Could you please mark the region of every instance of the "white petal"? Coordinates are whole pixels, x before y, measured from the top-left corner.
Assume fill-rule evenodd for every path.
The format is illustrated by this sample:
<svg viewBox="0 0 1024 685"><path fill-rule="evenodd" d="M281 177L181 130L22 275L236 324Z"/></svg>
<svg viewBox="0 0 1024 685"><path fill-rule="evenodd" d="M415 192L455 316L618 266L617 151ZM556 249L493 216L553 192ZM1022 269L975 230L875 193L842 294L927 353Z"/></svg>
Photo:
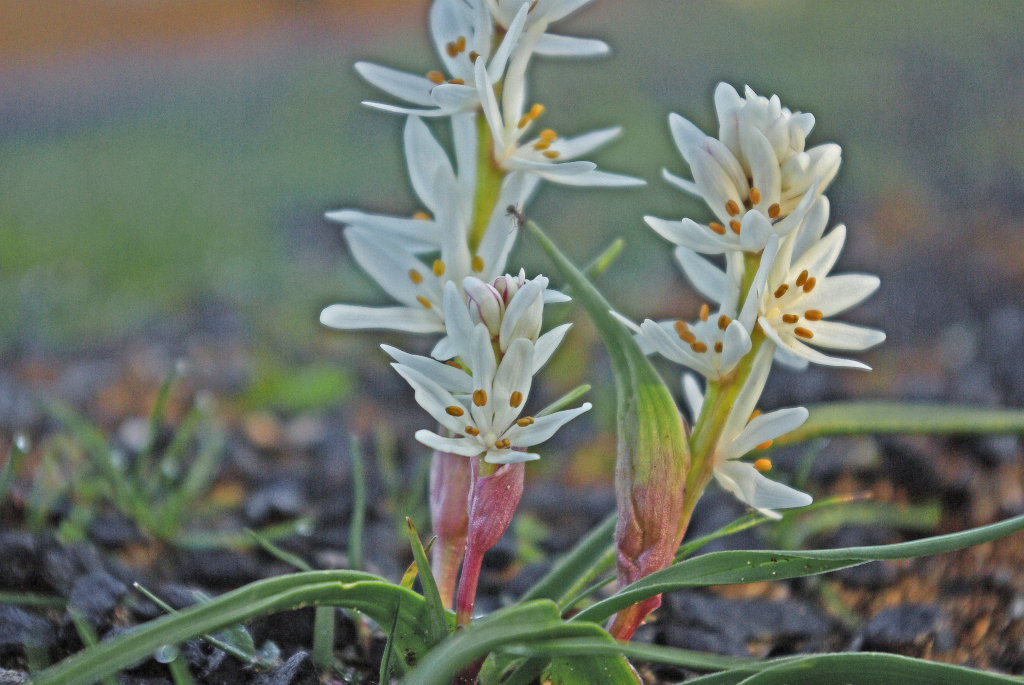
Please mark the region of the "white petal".
<svg viewBox="0 0 1024 685"><path fill-rule="evenodd" d="M678 339L667 332L663 326L647 318L641 325L642 334L649 344L660 354L670 360L684 365L710 378L719 375L706 359L706 355L699 356L691 351L690 346L683 346ZM673 322L666 322L670 327Z"/></svg>
<svg viewBox="0 0 1024 685"><path fill-rule="evenodd" d="M368 62L358 62L354 65L357 72L367 81L376 87L398 98L417 105L429 106L433 104L430 97L430 90L436 85L422 76L401 71Z"/></svg>
<svg viewBox="0 0 1024 685"><path fill-rule="evenodd" d="M741 142L749 164L753 187L757 188L761 192L760 202L753 208L766 214L770 206L779 202L781 198L781 190L782 178L778 158L773 150L772 145L760 130L754 129L744 129L745 134L742 138Z"/></svg>
<svg viewBox="0 0 1024 685"><path fill-rule="evenodd" d="M441 108L425 109L421 109L397 106L385 103L381 103L372 101L362 101L361 104L370 108L391 113L424 117L435 117L448 116L452 113L447 110Z"/></svg>
<svg viewBox="0 0 1024 685"><path fill-rule="evenodd" d="M475 83L481 101L482 109L491 132L496 150L500 142L504 140L503 124L500 111L491 81L488 79L486 69L482 59L477 59L474 65Z"/></svg>
<svg viewBox="0 0 1024 685"><path fill-rule="evenodd" d="M768 441L773 440L797 428L805 422L810 413L803 407L794 407L775 411L760 415L750 421L740 434L723 448L722 455L727 459L734 459L743 456L759 445Z"/></svg>
<svg viewBox="0 0 1024 685"><path fill-rule="evenodd" d="M845 225L839 224L832 231L797 260L790 268L791 273L797 274L804 270L808 271L810 275L820 280L827 275L835 263L842 249L846 235Z"/></svg>
<svg viewBox="0 0 1024 685"><path fill-rule="evenodd" d="M426 429L420 429L415 434L415 438L424 445L438 451L450 453L468 457L476 456L483 452L481 444L476 440L464 437L460 438L451 438L439 436Z"/></svg>
<svg viewBox="0 0 1024 685"><path fill-rule="evenodd" d="M770 236L774 234L773 226L767 217L759 211L748 211L744 216L741 223L740 246L745 252L759 253L764 247Z"/></svg>
<svg viewBox="0 0 1024 685"><path fill-rule="evenodd" d="M774 362L795 371L805 371L809 365L808 361L791 353L785 346L776 346L774 358Z"/></svg>
<svg viewBox="0 0 1024 685"><path fill-rule="evenodd" d="M494 464L507 464L534 461L540 459L540 455L533 453L509 449L504 449L498 450L492 449L487 452L484 461Z"/></svg>
<svg viewBox="0 0 1024 685"><path fill-rule="evenodd" d="M484 324L477 324L474 329L472 338L469 365L473 375L473 391L482 391L487 396L484 405L477 405L475 398L470 404L470 409L476 426L482 430L487 426L493 425L492 420L495 406L500 405L496 396L497 392L492 387L498 365L491 343L491 335Z"/></svg>
<svg viewBox="0 0 1024 685"><path fill-rule="evenodd" d="M794 312L800 314L807 310L819 310L825 318L855 306L871 295L880 286L880 281L877 276L865 274L841 274L834 276L829 276L819 281L813 291L803 296L798 303L801 311Z"/></svg>
<svg viewBox="0 0 1024 685"><path fill-rule="evenodd" d="M546 179L564 185L579 187L609 187L613 188L624 187L636 187L646 185L646 180L635 177L595 170L583 174L566 176L560 176L556 178L551 178L545 173L539 174Z"/></svg>
<svg viewBox="0 0 1024 685"><path fill-rule="evenodd" d="M694 182L680 177L673 174L666 169L663 169L663 177L669 182L676 186L684 192L696 197L702 197L700 190Z"/></svg>
<svg viewBox="0 0 1024 685"><path fill-rule="evenodd" d="M350 227L345 230L344 235L353 256L360 265L387 293L400 302L414 308L422 306L417 299L418 295L426 296L440 291L440 284L430 269L397 243L382 236L375 236L366 230ZM409 275L411 271L416 271L422 278L418 285L411 280Z"/></svg>
<svg viewBox="0 0 1024 685"><path fill-rule="evenodd" d="M480 99L476 87L463 84L444 83L435 86L431 93L431 101L443 111L449 113L464 113L475 108Z"/></svg>
<svg viewBox="0 0 1024 685"><path fill-rule="evenodd" d="M532 369L532 373L536 374L547 362L560 345L566 333L573 324L567 323L561 325L542 335L538 339L535 344L534 349Z"/></svg>
<svg viewBox="0 0 1024 685"><path fill-rule="evenodd" d="M750 464L738 461L726 461L715 467L714 475L720 484L750 506L757 508L776 509L802 507L811 504L813 499L808 495L765 477Z"/></svg>
<svg viewBox="0 0 1024 685"><path fill-rule="evenodd" d="M472 113L467 112L453 115L451 119L458 181L463 201L471 206L475 194L476 182L477 144L476 116ZM474 101L476 96L474 89Z"/></svg>
<svg viewBox="0 0 1024 685"><path fill-rule="evenodd" d="M885 333L876 329L868 328L835 321L819 321L806 324L815 336L808 341L814 345L827 348L849 350L864 350L879 344L885 340Z"/></svg>
<svg viewBox="0 0 1024 685"><path fill-rule="evenodd" d="M465 406L450 393L434 381L416 370L396 362L391 365L413 388L416 402L436 420L442 425L454 433L461 433L467 423L471 421L470 416L465 411ZM457 407L463 409L463 415L459 417L452 416L445 410L450 407Z"/></svg>
<svg viewBox="0 0 1024 685"><path fill-rule="evenodd" d="M509 347L498 368L493 380L494 416L492 426L496 433L502 434L521 413L528 399L532 381L533 355L533 343L525 338L517 338ZM521 402L515 407L511 406L510 399L513 392L520 392L522 396Z"/></svg>
<svg viewBox="0 0 1024 685"><path fill-rule="evenodd" d="M773 234L769 238L762 253L757 271L753 279L741 312L738 318L748 331L754 330L754 320L764 299L766 289L772 272L776 267L779 257L780 241L778 236Z"/></svg>
<svg viewBox="0 0 1024 685"><path fill-rule="evenodd" d="M871 367L856 360L834 357L822 353L804 344L791 334L786 334L784 338L778 334L764 317L760 317L758 320L767 336L780 347L784 347L793 355L809 362L821 364L827 366L850 368L856 368L870 371Z"/></svg>
<svg viewBox="0 0 1024 685"><path fill-rule="evenodd" d="M830 211L830 204L827 197L819 195L814 201L802 223L793 250L793 255L798 259L812 246L820 240L826 227Z"/></svg>
<svg viewBox="0 0 1024 685"><path fill-rule="evenodd" d="M601 40L575 37L546 33L540 38L533 51L537 54L549 57L588 57L608 54L610 50L609 46Z"/></svg>
<svg viewBox="0 0 1024 685"><path fill-rule="evenodd" d="M341 304L327 306L320 314L320 322L326 326L343 330L368 329L377 329L398 330L410 333L432 333L444 331L444 324L440 318L430 311L422 309L414 309L403 307L370 307Z"/></svg>
<svg viewBox="0 0 1024 685"><path fill-rule="evenodd" d="M514 426L506 433L513 447L529 447L545 441L555 434L564 424L583 413L591 409L591 403L586 402L579 408L555 412L542 417L536 417L533 423L526 427Z"/></svg>
<svg viewBox="0 0 1024 685"><path fill-rule="evenodd" d="M417 355L413 355L388 345L382 343L381 348L396 361L405 366L416 370L425 376L434 380L443 388L452 393L471 393L473 389L473 378L464 371L430 358Z"/></svg>
<svg viewBox="0 0 1024 685"><path fill-rule="evenodd" d="M720 359L720 373L724 375L729 373L741 359L752 350L752 341L745 327L738 320L734 320L728 325L723 338L723 349Z"/></svg>
<svg viewBox="0 0 1024 685"><path fill-rule="evenodd" d="M343 209L324 213L325 218L331 221L384 234L413 254L419 254L438 250L439 234L437 224L432 220L415 219L368 213L352 209Z"/></svg>
<svg viewBox="0 0 1024 685"><path fill-rule="evenodd" d="M545 18L547 22L555 22L576 11L576 10L592 1L593 0L559 0L551 5L551 7L545 14Z"/></svg>
<svg viewBox="0 0 1024 685"><path fill-rule="evenodd" d="M471 343L474 330L474 325L465 302L454 282L448 281L445 285L443 300L446 328L452 345L464 362L468 363L472 350Z"/></svg>
<svg viewBox="0 0 1024 685"><path fill-rule="evenodd" d="M729 244L717 238L708 228L688 219L684 219L680 221L670 221L651 216L644 216L645 222L660 235L676 244L701 253L710 254L720 254L731 248Z"/></svg>
<svg viewBox="0 0 1024 685"><path fill-rule="evenodd" d="M459 352L454 345L450 337L446 335L435 344L431 351L430 356L435 359L440 360L448 360L453 358L459 356Z"/></svg>
<svg viewBox="0 0 1024 685"><path fill-rule="evenodd" d="M505 160L505 167L511 170L531 171L538 174L547 179L562 183L568 182L563 177L579 176L594 171L597 165L592 162L586 161L574 161L559 163L527 159L517 154Z"/></svg>
<svg viewBox="0 0 1024 685"><path fill-rule="evenodd" d="M545 288L543 295L543 301L545 305L564 303L572 301L571 297L559 291L548 288Z"/></svg>
<svg viewBox="0 0 1024 685"><path fill-rule="evenodd" d="M622 128L618 126L597 130L567 138L558 138L549 148L560 153L560 159L575 159L601 147L617 137L621 134Z"/></svg>
<svg viewBox="0 0 1024 685"><path fill-rule="evenodd" d="M694 251L685 247L679 246L674 251L674 255L688 281L697 292L712 303L719 304L724 293L728 292L730 284L727 274L717 266Z"/></svg>
<svg viewBox="0 0 1024 685"><path fill-rule="evenodd" d="M681 380L683 395L684 400L690 412L692 423L696 423L700 416L702 409L704 397L696 377L688 373L684 373Z"/></svg>
<svg viewBox="0 0 1024 685"><path fill-rule="evenodd" d="M720 445L726 445L743 431L760 397L770 370L774 351L774 344L762 343L751 364L751 371L737 395L725 424L722 429Z"/></svg>
<svg viewBox="0 0 1024 685"><path fill-rule="evenodd" d="M418 117L410 116L407 120L403 135L405 154L409 170L410 178L414 190L426 207L436 214L440 203L445 203L456 186L454 172L447 154L432 134L426 124Z"/></svg>

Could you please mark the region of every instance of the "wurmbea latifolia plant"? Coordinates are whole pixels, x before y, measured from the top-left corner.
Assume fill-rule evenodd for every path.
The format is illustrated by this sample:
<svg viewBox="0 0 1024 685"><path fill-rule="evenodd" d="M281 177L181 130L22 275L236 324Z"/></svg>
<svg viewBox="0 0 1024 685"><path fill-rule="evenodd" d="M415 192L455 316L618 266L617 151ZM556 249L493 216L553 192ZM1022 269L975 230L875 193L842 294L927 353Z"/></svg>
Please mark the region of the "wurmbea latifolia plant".
<svg viewBox="0 0 1024 685"><path fill-rule="evenodd" d="M320 314L324 325L343 330L395 330L438 337L429 357L382 346L437 429L417 431L414 438L432 451L429 488L434 541L430 561L417 532L409 526L415 565L399 584L359 571L310 571L261 581L104 642L36 675L40 685L93 683L168 646L268 613L310 605L343 607L365 614L389 635L380 678L425 683L639 683L630 660L663 662L716 673L693 683L888 683L903 677L918 682L980 683L1016 681L967 669L883 654L850 653L745 661L628 642L665 592L686 588L811 576L880 559L902 559L967 547L1024 529L1024 516L963 532L892 545L829 550L730 551L691 556L709 540L812 504L811 496L786 484L771 462L772 443L855 433L1021 431L1021 413L874 403L758 410L762 390L775 364L800 369L812 364L869 369L859 360L842 356L880 344L885 333L831 319L869 297L880 283L872 274L831 274L847 234L842 224L828 230L830 208L826 193L840 165L841 149L833 144L806 147L815 117L783 108L781 101L720 83L713 96L720 130L712 137L673 112L668 127L693 180L665 171L667 181L705 202L713 220L644 218L651 228L675 245L675 257L692 286L706 301L694 318L635 323L619 315L588 279L609 264L608 252L584 275L524 213L540 182L597 188L640 186L641 180L600 170L582 158L620 133L615 127L566 138L541 126L542 104L527 105L527 68L533 59L599 56L608 51L604 42L552 33L550 28L589 0L434 0L428 18L441 69L412 74L368 62L355 65L360 75L391 98L366 105L405 117L403 143L411 185L424 210L411 217L384 216L346 208L326 215L340 224L355 260L399 305L333 304ZM616 515L594 530L515 603L484 617L473 614L482 558L509 526L523 491L526 463L544 457L543 445L560 427L592 408L574 393L544 409L531 402L532 382L562 342L570 323L543 330L544 309L569 306L569 296L549 287L549 278L508 265L510 252L524 225L549 255L573 298L587 310L606 346L617 384ZM751 508L753 513L710 536L680 545L697 502L712 479ZM685 367L681 380L684 414L648 357L656 353ZM451 150L441 145L431 126L451 128ZM618 585L614 594L599 596L613 566ZM423 593L411 590L417 574Z"/></svg>

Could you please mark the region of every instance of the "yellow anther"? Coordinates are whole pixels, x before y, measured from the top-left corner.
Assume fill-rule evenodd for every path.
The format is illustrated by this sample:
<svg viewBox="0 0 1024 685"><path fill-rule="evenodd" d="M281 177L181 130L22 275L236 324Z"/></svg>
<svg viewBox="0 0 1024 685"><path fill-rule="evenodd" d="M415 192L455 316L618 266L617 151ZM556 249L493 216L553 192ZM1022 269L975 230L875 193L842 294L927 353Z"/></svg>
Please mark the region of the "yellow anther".
<svg viewBox="0 0 1024 685"><path fill-rule="evenodd" d="M421 295L416 298L420 303L422 305L427 309L432 308L432 303Z"/></svg>
<svg viewBox="0 0 1024 685"><path fill-rule="evenodd" d="M749 196L750 202L755 205L760 203L761 199L761 192L755 187L750 188Z"/></svg>
<svg viewBox="0 0 1024 685"><path fill-rule="evenodd" d="M459 51L456 42L450 42L445 45L446 52L450 58L455 58L459 53Z"/></svg>
<svg viewBox="0 0 1024 685"><path fill-rule="evenodd" d="M527 116L529 116L531 120L535 120L543 114L545 110L544 106L538 103L532 106Z"/></svg>
<svg viewBox="0 0 1024 685"><path fill-rule="evenodd" d="M543 140L539 140L534 143L532 147L536 150L540 151L541 150L546 150L550 146L549 142Z"/></svg>
<svg viewBox="0 0 1024 685"><path fill-rule="evenodd" d="M505 449L506 449L510 447L510 439L506 438L505 438L501 441L501 447Z"/></svg>
<svg viewBox="0 0 1024 685"><path fill-rule="evenodd" d="M516 423L521 427L525 427L533 424L535 420L531 417L524 417L517 420Z"/></svg>
<svg viewBox="0 0 1024 685"><path fill-rule="evenodd" d="M433 262L432 269L434 275L439 277L443 275L445 271L445 265L443 261L438 259Z"/></svg>
<svg viewBox="0 0 1024 685"><path fill-rule="evenodd" d="M696 336L692 333L688 331L679 332L679 336L684 342L692 344L696 342Z"/></svg>
<svg viewBox="0 0 1024 685"><path fill-rule="evenodd" d="M715 343L714 347L714 351L717 353L721 354L724 348L723 343L720 341Z"/></svg>
<svg viewBox="0 0 1024 685"><path fill-rule="evenodd" d="M466 40L465 36L459 36L455 43L457 49L460 53L464 51L466 47Z"/></svg>
<svg viewBox="0 0 1024 685"><path fill-rule="evenodd" d="M426 78L433 83L438 85L444 82L445 80L443 73L439 71L431 71L427 73Z"/></svg>
<svg viewBox="0 0 1024 685"><path fill-rule="evenodd" d="M422 220L431 220L431 215L423 211L416 211L412 216L413 219Z"/></svg>
<svg viewBox="0 0 1024 685"><path fill-rule="evenodd" d="M530 119L528 114L524 114L517 123L517 128L522 129L526 127L530 123L531 119Z"/></svg>
<svg viewBox="0 0 1024 685"><path fill-rule="evenodd" d="M803 286L804 293L809 293L815 287L816 283L816 277L810 277Z"/></svg>
<svg viewBox="0 0 1024 685"><path fill-rule="evenodd" d="M807 281L809 275L807 270L803 270L797 278L795 285L799 287L803 286Z"/></svg>
<svg viewBox="0 0 1024 685"><path fill-rule="evenodd" d="M444 363L454 368L462 370L462 365L454 360L449 360Z"/></svg>
<svg viewBox="0 0 1024 685"><path fill-rule="evenodd" d="M762 414L761 410L757 409L755 409L751 414L748 420L748 422L756 418Z"/></svg>
<svg viewBox="0 0 1024 685"><path fill-rule="evenodd" d="M796 327L794 330L794 334L802 338L809 339L813 338L813 333L809 330L805 328L801 327Z"/></svg>
<svg viewBox="0 0 1024 685"><path fill-rule="evenodd" d="M822 320L823 316L822 312L818 310L807 310L803 315L810 321L818 321Z"/></svg>
<svg viewBox="0 0 1024 685"><path fill-rule="evenodd" d="M772 468L772 464L770 460L765 458L760 458L754 462L754 468L758 471L763 473L768 471Z"/></svg>
<svg viewBox="0 0 1024 685"><path fill-rule="evenodd" d="M707 346L704 342L697 341L690 344L690 348L695 352L699 353L703 353L707 351Z"/></svg>
<svg viewBox="0 0 1024 685"><path fill-rule="evenodd" d="M458 78L448 79L447 83L457 85L464 85L465 83L464 79Z"/></svg>
<svg viewBox="0 0 1024 685"><path fill-rule="evenodd" d="M730 217L734 217L738 215L740 211L738 204L733 200L729 200L726 204L725 208Z"/></svg>
<svg viewBox="0 0 1024 685"><path fill-rule="evenodd" d="M799 315L789 314L784 314L782 317L783 322L788 324L792 324L797 323L799 319Z"/></svg>
<svg viewBox="0 0 1024 685"><path fill-rule="evenodd" d="M511 407L516 408L520 406L523 400L523 396L521 392L515 391L510 395L509 403Z"/></svg>
<svg viewBox="0 0 1024 685"><path fill-rule="evenodd" d="M773 219L778 218L781 214L781 209L780 204L776 203L771 205L768 209L768 216Z"/></svg>
<svg viewBox="0 0 1024 685"><path fill-rule="evenodd" d="M472 63L475 63L480 54L475 51L470 51L469 56L470 59Z"/></svg>
<svg viewBox="0 0 1024 685"><path fill-rule="evenodd" d="M473 257L471 265L474 272L482 272L484 268L484 262L483 258L478 255Z"/></svg>
<svg viewBox="0 0 1024 685"><path fill-rule="evenodd" d="M765 450L769 448L773 444L773 440L769 440L765 442L760 444L755 447L756 450Z"/></svg>
<svg viewBox="0 0 1024 685"><path fill-rule="evenodd" d="M474 437L479 435L480 431L472 426L467 425L465 428L465 433Z"/></svg>
<svg viewBox="0 0 1024 685"><path fill-rule="evenodd" d="M718 329L725 331L731 322L731 318L723 314L719 316L718 323Z"/></svg>
<svg viewBox="0 0 1024 685"><path fill-rule="evenodd" d="M720 235L725 235L726 231L725 227L719 223L715 222L711 222L709 225L709 228L716 233Z"/></svg>
<svg viewBox="0 0 1024 685"><path fill-rule="evenodd" d="M730 227L735 234L739 235L741 231L741 225L740 221L734 219L729 222Z"/></svg>
<svg viewBox="0 0 1024 685"><path fill-rule="evenodd" d="M706 322L708 320L710 312L709 306L707 304L703 304L700 309L699 313L699 317L701 320Z"/></svg>
<svg viewBox="0 0 1024 685"><path fill-rule="evenodd" d="M542 140L549 143L557 139L558 135L553 129L545 129L540 132L539 137Z"/></svg>
<svg viewBox="0 0 1024 685"><path fill-rule="evenodd" d="M414 269L410 269L408 273L409 278L414 284L418 285L423 282L423 277L418 271Z"/></svg>
<svg viewBox="0 0 1024 685"><path fill-rule="evenodd" d="M555 159L560 156L560 152L556 150L546 150L541 154L545 157L549 159Z"/></svg>
<svg viewBox="0 0 1024 685"><path fill-rule="evenodd" d="M485 391L480 389L474 391L472 396L474 404L479 407L483 407L487 402L487 395Z"/></svg>
<svg viewBox="0 0 1024 685"><path fill-rule="evenodd" d="M445 410L447 414L456 417L462 416L465 412L463 408L458 406L453 405L446 408Z"/></svg>
<svg viewBox="0 0 1024 685"><path fill-rule="evenodd" d="M695 335L690 332L688 324L681 320L677 320L674 324L674 328L681 339L688 343L693 343L696 339Z"/></svg>
<svg viewBox="0 0 1024 685"><path fill-rule="evenodd" d="M773 294L775 298L779 298L783 297L789 288L788 284L781 284L776 290Z"/></svg>

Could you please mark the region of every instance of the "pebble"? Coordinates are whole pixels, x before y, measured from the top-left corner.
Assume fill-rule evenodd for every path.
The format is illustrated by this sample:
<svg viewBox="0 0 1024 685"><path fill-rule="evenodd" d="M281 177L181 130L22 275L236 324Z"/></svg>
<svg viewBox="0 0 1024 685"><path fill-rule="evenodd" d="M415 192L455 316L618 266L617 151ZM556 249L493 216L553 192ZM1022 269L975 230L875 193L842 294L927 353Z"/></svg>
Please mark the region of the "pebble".
<svg viewBox="0 0 1024 685"><path fill-rule="evenodd" d="M68 597L70 606L78 610L81 614L93 627L96 631L101 633L109 624L112 613L129 589L125 584L107 573L92 573L79 577L75 582Z"/></svg>
<svg viewBox="0 0 1024 685"><path fill-rule="evenodd" d="M11 670L0 668L0 685L26 685L29 681L29 674L23 671Z"/></svg>
<svg viewBox="0 0 1024 685"><path fill-rule="evenodd" d="M48 651L56 644L56 636L53 628L48 621L31 614L18 607L0 604L0 658L6 659L17 656L25 656L25 643L29 642Z"/></svg>
<svg viewBox="0 0 1024 685"><path fill-rule="evenodd" d="M303 514L306 506L303 490L299 483L293 480L277 480L261 487L254 492L245 500L244 509L244 516L250 526L260 526L294 518Z"/></svg>
<svg viewBox="0 0 1024 685"><path fill-rule="evenodd" d="M947 651L955 645L955 639L949 628L944 612L939 606L932 604L906 604L882 609L865 625L860 636L863 640L864 651L876 650L891 651L923 646L929 641L933 641L934 650Z"/></svg>

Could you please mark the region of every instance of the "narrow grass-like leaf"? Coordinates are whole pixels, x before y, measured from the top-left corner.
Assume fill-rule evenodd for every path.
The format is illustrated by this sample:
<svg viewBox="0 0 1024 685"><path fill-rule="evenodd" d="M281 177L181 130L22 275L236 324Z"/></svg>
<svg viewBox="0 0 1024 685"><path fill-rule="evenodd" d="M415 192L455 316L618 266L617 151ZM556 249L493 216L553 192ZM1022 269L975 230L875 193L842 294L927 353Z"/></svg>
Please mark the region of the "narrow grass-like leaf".
<svg viewBox="0 0 1024 685"><path fill-rule="evenodd" d="M363 536L365 526L366 506L366 478L364 457L358 438L353 434L350 439L350 452L352 468L353 494L353 507L349 530L348 551L349 568L356 570L362 569Z"/></svg>
<svg viewBox="0 0 1024 685"><path fill-rule="evenodd" d="M582 273L589 281L593 281L605 271L613 262L617 258L624 246L624 240L621 238L616 238L595 258L583 268Z"/></svg>
<svg viewBox="0 0 1024 685"><path fill-rule="evenodd" d="M548 657L573 656L592 654L621 654L634 660L673 665L704 671L721 671L749 664L752 660L647 644L628 642L620 642L587 638L552 639L544 642L509 647L506 651L525 656L543 655Z"/></svg>
<svg viewBox="0 0 1024 685"><path fill-rule="evenodd" d="M550 570L522 596L520 601L528 601L536 599L549 599L560 604L565 599L575 594L574 587L584 587L602 572L600 562L611 554L612 563L614 563L613 537L617 516L612 513L598 526L592 530L571 550L555 562Z"/></svg>
<svg viewBox="0 0 1024 685"><path fill-rule="evenodd" d="M842 653L789 658L772 661L687 681L688 685L791 685L846 685L853 682L859 685L1006 685L1022 682L1017 678L979 671L957 666L890 654L865 652L861 653Z"/></svg>
<svg viewBox="0 0 1024 685"><path fill-rule="evenodd" d="M147 436L143 448L136 459L134 471L137 482L141 483L148 480L152 467L153 454L164 420L167 401L174 383L178 375L177 364L165 378L159 390L152 410L149 419Z"/></svg>
<svg viewBox="0 0 1024 685"><path fill-rule="evenodd" d="M91 648L98 644L98 639L92 627L75 607L71 607L67 610L82 642L87 648ZM108 674L100 679L103 685L117 685L117 681L112 675Z"/></svg>
<svg viewBox="0 0 1024 685"><path fill-rule="evenodd" d="M495 612L454 634L429 653L403 681L403 685L449 685L462 670L493 651L519 644L541 643L552 639L580 637L613 641L599 626L583 623L566 623L562 621L557 605L548 600L537 600L515 605ZM608 677L595 682L638 684L627 662L621 656L606 662L607 656L595 655L590 662L577 661L577 667L588 673L604 672Z"/></svg>
<svg viewBox="0 0 1024 685"><path fill-rule="evenodd" d="M441 597L424 549L411 519L406 518L412 551L416 562L421 583L425 605L428 616L428 643L431 648L449 635L450 630L445 617L446 613Z"/></svg>
<svg viewBox="0 0 1024 685"><path fill-rule="evenodd" d="M1024 515L1001 522L957 533L889 545L823 550L789 551L731 551L712 553L675 564L633 583L613 596L595 604L574 616L571 620L600 622L626 607L659 594L682 588L776 580L813 575L883 559L904 559L957 550L997 539L1024 529Z"/></svg>
<svg viewBox="0 0 1024 685"><path fill-rule="evenodd" d="M865 434L1004 434L1009 433L1024 434L1024 410L983 408L966 406L865 401L825 403L807 406L809 417L803 425L774 441L777 446L796 443L819 437Z"/></svg>
<svg viewBox="0 0 1024 685"><path fill-rule="evenodd" d="M7 604L5 605L25 606L37 608L62 608L66 606L68 602L65 598L56 596L50 596L33 593L9 592L0 592L0 605Z"/></svg>
<svg viewBox="0 0 1024 685"><path fill-rule="evenodd" d="M592 389L589 384L582 384L557 399L533 415L538 418L567 408L575 404L576 400L580 398Z"/></svg>
<svg viewBox="0 0 1024 685"><path fill-rule="evenodd" d="M399 618L396 630L396 647L403 658L397 662L401 668L421 657L429 649L423 638L427 624L426 604L421 596L368 573L332 570L293 574L255 582L203 604L190 607L176 614L164 616L84 651L34 675L34 685L89 685L146 658L162 645L174 644L267 614L310 606L340 606L360 611L380 625L390 625L400 602ZM448 623L454 626L454 614L447 614Z"/></svg>
<svg viewBox="0 0 1024 685"><path fill-rule="evenodd" d="M244 529L245 534L255 542L262 548L277 559L297 569L297 570L306 572L314 570L312 566L300 557L281 549L263 535L249 529Z"/></svg>
<svg viewBox="0 0 1024 685"><path fill-rule="evenodd" d="M23 435L17 435L13 441L9 450L2 470L0 470L0 507L4 503L8 490L13 479L14 471L21 464L25 457L27 448L22 447L27 444L27 438Z"/></svg>
<svg viewBox="0 0 1024 685"><path fill-rule="evenodd" d="M194 681L183 654L179 653L172 661L167 664L175 685L195 685Z"/></svg>
<svg viewBox="0 0 1024 685"><path fill-rule="evenodd" d="M178 533L171 541L177 548L195 550L232 548L230 549L253 549L262 545L248 533L227 533L200 531ZM301 518L267 526L256 532L265 542L289 537L309 530L311 523L310 518Z"/></svg>
<svg viewBox="0 0 1024 685"><path fill-rule="evenodd" d="M254 650L245 651L236 646L209 634L204 634L199 636L213 646L243 661L254 663L258 663ZM135 589L153 602L161 609L169 614L174 614L179 613L175 609L137 582L132 585Z"/></svg>
<svg viewBox="0 0 1024 685"><path fill-rule="evenodd" d="M394 647L397 624L401 606L400 599L387 637L385 648L380 668L378 682L382 685L390 682L390 678L393 671L393 663Z"/></svg>
<svg viewBox="0 0 1024 685"><path fill-rule="evenodd" d="M331 606L321 606L315 608L314 619L314 631L311 658L314 665L323 673L329 673L333 670L335 633L335 616L336 608ZM396 611L396 620L398 615Z"/></svg>
<svg viewBox="0 0 1024 685"><path fill-rule="evenodd" d="M922 532L934 531L938 525L941 517L941 507L938 502L922 505L898 505L882 502L857 502L842 508L819 511L792 518L780 523L775 531L775 543L786 549L795 549L801 547L813 535L847 525L884 526L889 528Z"/></svg>

